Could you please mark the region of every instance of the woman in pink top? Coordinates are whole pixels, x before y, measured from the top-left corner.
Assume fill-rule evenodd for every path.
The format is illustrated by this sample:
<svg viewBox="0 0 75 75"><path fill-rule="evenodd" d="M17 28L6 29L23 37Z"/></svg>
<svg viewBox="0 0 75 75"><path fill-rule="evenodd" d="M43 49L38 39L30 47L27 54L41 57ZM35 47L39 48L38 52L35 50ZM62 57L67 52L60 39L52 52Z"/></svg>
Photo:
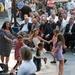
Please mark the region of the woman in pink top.
<svg viewBox="0 0 75 75"><path fill-rule="evenodd" d="M46 11L50 17L50 11L54 6L54 0L48 0L47 3L47 7Z"/></svg>
<svg viewBox="0 0 75 75"><path fill-rule="evenodd" d="M56 43L57 41L57 35L60 33L59 30L55 29L53 32L54 34L52 40L51 39L48 43L50 44L52 42L53 43L53 47L52 48L51 54L54 60L50 62L52 63L56 63L56 61L55 57L52 53L53 51L54 53Z"/></svg>

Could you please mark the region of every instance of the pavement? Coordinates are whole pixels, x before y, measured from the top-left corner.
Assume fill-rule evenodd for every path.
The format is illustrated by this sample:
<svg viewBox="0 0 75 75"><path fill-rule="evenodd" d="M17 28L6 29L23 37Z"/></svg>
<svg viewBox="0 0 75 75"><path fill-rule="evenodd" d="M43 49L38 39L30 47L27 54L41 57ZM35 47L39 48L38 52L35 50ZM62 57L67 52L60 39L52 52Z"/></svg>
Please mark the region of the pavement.
<svg viewBox="0 0 75 75"><path fill-rule="evenodd" d="M58 75L59 65L59 64L58 60L56 64L52 64L49 62L53 60L53 59L51 55L49 54L44 54L44 57L47 57L47 63L45 64L43 60L42 60L41 64L42 62L41 71L35 73L38 75ZM67 61L65 64L64 71L64 75L75 75L75 57L71 51L69 50L68 49L64 55L63 53L65 59L66 57ZM14 50L13 49L11 50L10 59L8 65L9 66L9 70L11 70L13 66L14 66L16 62L14 58ZM6 18L0 18L0 28L1 26L3 23L3 22L9 20ZM21 23L20 19L17 20ZM34 57L34 52L32 52L33 54ZM0 62L1 62L1 61L0 60Z"/></svg>

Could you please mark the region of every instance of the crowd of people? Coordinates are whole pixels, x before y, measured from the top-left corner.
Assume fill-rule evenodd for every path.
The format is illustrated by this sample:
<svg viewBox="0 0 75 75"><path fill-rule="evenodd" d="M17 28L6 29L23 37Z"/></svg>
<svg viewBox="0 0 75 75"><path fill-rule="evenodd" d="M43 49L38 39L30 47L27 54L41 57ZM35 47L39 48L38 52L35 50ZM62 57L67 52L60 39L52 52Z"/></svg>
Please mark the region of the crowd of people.
<svg viewBox="0 0 75 75"><path fill-rule="evenodd" d="M13 27L12 23L12 19L14 16L14 12L13 0L5 0L5 10L7 11L8 15L9 21L4 22L0 30L0 50L1 62L4 63L4 57L5 59L5 64L7 64L8 65L10 53L12 48L12 43L14 43L15 48L15 60L17 60L17 66L20 66L18 71L18 75L35 75L35 72L41 70L41 60L43 59L46 65L47 59L48 58L43 57L43 54L46 53L51 54L53 57L53 61L50 62L52 63L56 63L56 61L59 61L59 71L58 75L63 75L64 71L64 64L67 60L63 57L63 53L65 53L65 48L70 48L71 50L74 54L75 56L75 48L74 50L75 42L75 2L72 0L68 0L68 2L60 3L62 2L56 2L53 0L21 0L17 1L17 5L16 16L17 16L22 19L22 21L21 25L18 25L18 29L19 29L18 33L14 32L12 28ZM35 55L32 62L31 58L32 60L32 55L31 51L35 51ZM14 69L17 67L13 68ZM16 20L17 22L17 19Z"/></svg>

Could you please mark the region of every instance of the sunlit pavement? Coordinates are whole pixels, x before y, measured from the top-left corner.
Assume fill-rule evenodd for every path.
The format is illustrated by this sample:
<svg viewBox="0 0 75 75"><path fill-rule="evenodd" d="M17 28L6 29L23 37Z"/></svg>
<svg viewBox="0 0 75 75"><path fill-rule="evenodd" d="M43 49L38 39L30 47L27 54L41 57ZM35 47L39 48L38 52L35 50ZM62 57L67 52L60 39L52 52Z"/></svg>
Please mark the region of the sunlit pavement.
<svg viewBox="0 0 75 75"><path fill-rule="evenodd" d="M41 64L42 62L41 71L35 73L38 75L58 75L58 71L59 67L58 68L59 63L58 60L56 64L51 64L50 61L52 61L52 56L48 54L44 54L44 57L47 57L47 63L45 64L43 60L42 60ZM75 75L75 56L73 55L74 54L69 51L68 51L64 54L64 58L68 59L67 60L66 64L65 62L64 75ZM10 56L9 64L7 65L9 65L9 69L12 69L13 65L14 66L16 62L14 59L14 50L12 50ZM35 53L33 52L32 51L33 55L33 57Z"/></svg>
<svg viewBox="0 0 75 75"><path fill-rule="evenodd" d="M42 60L41 64L42 62L41 71L40 71L35 74L40 75L58 75L58 71L59 67L58 68L59 62L55 63L57 64L51 64L50 61L52 61L52 56L48 54L43 54L45 55L43 56L48 58L46 65L43 60ZM75 57L71 51L66 51L65 55L64 53L64 58L68 59L67 60L66 64L65 62L64 75L75 75ZM8 64L9 68L10 71L15 64L16 62L14 59L14 50L12 50L10 55L10 59ZM0 17L0 28L1 26L3 23L3 22L9 20L7 18L1 19ZM34 57L34 52L32 52L33 54ZM19 21L20 23L22 22L20 21Z"/></svg>

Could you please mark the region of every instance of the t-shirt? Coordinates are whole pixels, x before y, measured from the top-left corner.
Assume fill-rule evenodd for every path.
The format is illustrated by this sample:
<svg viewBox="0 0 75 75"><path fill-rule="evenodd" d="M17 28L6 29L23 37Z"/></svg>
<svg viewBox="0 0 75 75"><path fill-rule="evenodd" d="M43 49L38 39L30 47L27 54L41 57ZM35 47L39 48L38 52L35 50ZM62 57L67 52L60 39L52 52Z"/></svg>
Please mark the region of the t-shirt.
<svg viewBox="0 0 75 75"><path fill-rule="evenodd" d="M31 60L29 61L24 61L20 66L19 71L18 69L18 74L16 75L28 75L32 74L36 72L36 67L33 61Z"/></svg>
<svg viewBox="0 0 75 75"><path fill-rule="evenodd" d="M37 55L39 56L35 55L36 58L42 58L44 53L48 52L44 49L46 48L41 49L43 50L39 50L39 55ZM34 50L36 53L38 49L35 48Z"/></svg>

